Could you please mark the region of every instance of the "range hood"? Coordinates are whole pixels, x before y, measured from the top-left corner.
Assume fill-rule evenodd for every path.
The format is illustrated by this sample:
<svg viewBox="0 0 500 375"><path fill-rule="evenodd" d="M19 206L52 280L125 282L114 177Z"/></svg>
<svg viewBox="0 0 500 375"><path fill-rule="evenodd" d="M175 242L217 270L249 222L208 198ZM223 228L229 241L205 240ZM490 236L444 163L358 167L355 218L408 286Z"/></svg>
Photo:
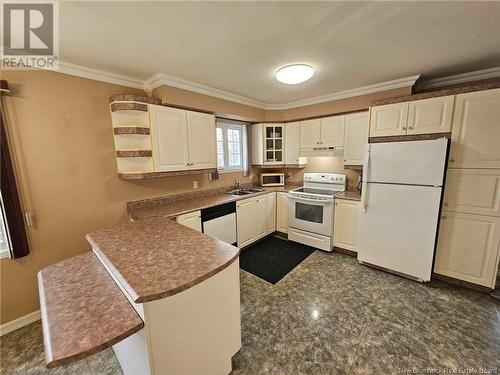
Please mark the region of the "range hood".
<svg viewBox="0 0 500 375"><path fill-rule="evenodd" d="M316 148L308 148L300 149L299 153L301 157L327 156L343 157L343 147L318 147Z"/></svg>

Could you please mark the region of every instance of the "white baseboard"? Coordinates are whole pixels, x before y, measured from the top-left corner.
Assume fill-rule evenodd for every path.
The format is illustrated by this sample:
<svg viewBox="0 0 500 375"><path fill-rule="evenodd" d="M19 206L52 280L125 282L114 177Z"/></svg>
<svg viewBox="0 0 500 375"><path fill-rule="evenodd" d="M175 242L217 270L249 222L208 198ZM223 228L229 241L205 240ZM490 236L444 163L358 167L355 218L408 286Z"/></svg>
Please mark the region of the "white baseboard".
<svg viewBox="0 0 500 375"><path fill-rule="evenodd" d="M36 311L21 317L0 325L0 336L7 334L41 319L41 315L40 310Z"/></svg>

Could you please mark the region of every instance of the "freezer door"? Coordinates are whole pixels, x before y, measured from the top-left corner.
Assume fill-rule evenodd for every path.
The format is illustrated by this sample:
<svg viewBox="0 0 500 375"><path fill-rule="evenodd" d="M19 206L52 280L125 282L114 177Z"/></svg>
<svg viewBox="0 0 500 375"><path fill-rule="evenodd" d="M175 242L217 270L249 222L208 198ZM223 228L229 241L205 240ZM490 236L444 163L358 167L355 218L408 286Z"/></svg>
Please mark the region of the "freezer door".
<svg viewBox="0 0 500 375"><path fill-rule="evenodd" d="M365 156L363 174L363 180L367 182L375 182L418 185L437 186L442 186L446 157L446 153L448 140L444 138L433 140L401 142L375 143L365 145Z"/></svg>
<svg viewBox="0 0 500 375"><path fill-rule="evenodd" d="M441 188L436 187L413 186L370 183L364 183L363 198L363 205L358 222L356 245L358 253L358 260L402 273L424 281L430 281L437 227L441 192Z"/></svg>

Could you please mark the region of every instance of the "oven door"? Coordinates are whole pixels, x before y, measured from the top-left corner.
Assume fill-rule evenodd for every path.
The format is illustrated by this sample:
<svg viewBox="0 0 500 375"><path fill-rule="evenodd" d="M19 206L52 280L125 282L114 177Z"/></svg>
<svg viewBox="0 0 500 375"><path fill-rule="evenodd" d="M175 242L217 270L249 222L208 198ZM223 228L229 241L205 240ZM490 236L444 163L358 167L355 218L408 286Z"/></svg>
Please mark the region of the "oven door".
<svg viewBox="0 0 500 375"><path fill-rule="evenodd" d="M298 229L331 237L333 229L333 200L326 200L293 196L289 195L288 200L289 226Z"/></svg>

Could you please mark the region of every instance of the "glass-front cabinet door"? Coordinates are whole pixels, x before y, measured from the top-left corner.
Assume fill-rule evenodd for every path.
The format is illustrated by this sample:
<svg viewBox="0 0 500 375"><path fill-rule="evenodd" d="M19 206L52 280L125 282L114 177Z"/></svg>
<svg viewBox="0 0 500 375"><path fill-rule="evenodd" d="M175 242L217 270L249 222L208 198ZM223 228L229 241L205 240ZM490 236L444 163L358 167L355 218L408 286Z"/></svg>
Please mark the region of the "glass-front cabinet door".
<svg viewBox="0 0 500 375"><path fill-rule="evenodd" d="M264 164L284 164L284 124L265 124L264 141Z"/></svg>

